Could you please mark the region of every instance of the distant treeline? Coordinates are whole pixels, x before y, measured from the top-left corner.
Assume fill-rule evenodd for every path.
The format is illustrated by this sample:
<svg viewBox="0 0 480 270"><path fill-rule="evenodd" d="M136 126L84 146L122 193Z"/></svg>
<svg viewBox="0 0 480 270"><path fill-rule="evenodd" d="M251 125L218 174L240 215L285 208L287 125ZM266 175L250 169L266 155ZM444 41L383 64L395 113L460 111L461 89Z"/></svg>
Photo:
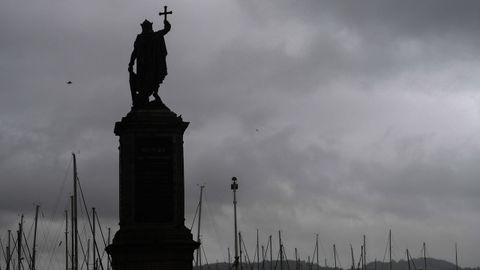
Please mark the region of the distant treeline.
<svg viewBox="0 0 480 270"><path fill-rule="evenodd" d="M270 261L260 262L260 264L254 263L249 264L244 262L239 269L246 270L281 270L335 270L333 267L317 266L315 262L314 264L303 261L287 260L289 261L284 261L282 267L280 267L280 261L273 261L271 266ZM410 269L406 260L392 261L392 270L424 270L424 262L423 258L418 258L410 261ZM427 270L456 270L455 264L447 261L431 258L427 258ZM371 262L367 264L367 270L390 270L388 262L379 261L375 262ZM203 270L230 270L228 263L215 263L207 265L205 264L200 268ZM480 267L472 268L463 268L459 267L458 270L480 270ZM336 270L351 270L351 267L345 267L341 268L337 267ZM200 270L195 267L192 268L195 270Z"/></svg>

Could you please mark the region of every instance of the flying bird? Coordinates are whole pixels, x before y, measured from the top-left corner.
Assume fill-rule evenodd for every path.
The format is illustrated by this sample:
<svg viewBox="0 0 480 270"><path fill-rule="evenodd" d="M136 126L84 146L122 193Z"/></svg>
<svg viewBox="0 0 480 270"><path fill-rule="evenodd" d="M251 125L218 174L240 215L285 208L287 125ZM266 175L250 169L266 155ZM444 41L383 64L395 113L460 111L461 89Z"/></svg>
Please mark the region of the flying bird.
<svg viewBox="0 0 480 270"><path fill-rule="evenodd" d="M67 84L72 84L72 81L68 81Z"/></svg>

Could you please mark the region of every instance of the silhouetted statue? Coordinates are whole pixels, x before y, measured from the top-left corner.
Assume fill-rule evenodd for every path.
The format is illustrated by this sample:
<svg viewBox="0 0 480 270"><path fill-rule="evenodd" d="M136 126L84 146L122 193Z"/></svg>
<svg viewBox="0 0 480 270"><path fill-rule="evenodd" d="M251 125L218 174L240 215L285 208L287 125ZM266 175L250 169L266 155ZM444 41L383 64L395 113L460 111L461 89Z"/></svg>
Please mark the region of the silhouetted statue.
<svg viewBox="0 0 480 270"><path fill-rule="evenodd" d="M166 18L167 14L172 14L171 10L168 13L165 5L165 11L158 14L165 15L164 22L164 29L157 31L153 31L152 26L152 22L146 20L141 24L142 32L137 37L134 43L134 49L131 55L128 69L130 76L130 86L133 106L137 107L148 103L150 95L153 95L156 101L161 102L158 92L159 85L162 83L167 73L166 57L167 53L164 37L170 30L171 26ZM132 70L136 61L136 73Z"/></svg>

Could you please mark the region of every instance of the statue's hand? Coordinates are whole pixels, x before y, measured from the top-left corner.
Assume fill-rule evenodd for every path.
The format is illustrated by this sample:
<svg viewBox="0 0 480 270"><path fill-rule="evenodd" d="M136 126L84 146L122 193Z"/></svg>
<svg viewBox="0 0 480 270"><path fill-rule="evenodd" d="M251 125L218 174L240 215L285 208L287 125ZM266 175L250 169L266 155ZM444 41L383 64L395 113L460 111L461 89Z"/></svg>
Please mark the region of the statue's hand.
<svg viewBox="0 0 480 270"><path fill-rule="evenodd" d="M171 27L171 24L167 21L169 20L164 20L164 26L167 27Z"/></svg>

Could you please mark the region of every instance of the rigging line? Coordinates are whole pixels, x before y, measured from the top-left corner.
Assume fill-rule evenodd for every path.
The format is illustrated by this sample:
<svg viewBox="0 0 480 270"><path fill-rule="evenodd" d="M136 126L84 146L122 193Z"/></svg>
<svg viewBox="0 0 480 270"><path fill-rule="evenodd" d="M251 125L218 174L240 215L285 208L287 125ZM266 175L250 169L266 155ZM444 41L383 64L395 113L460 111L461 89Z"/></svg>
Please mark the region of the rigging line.
<svg viewBox="0 0 480 270"><path fill-rule="evenodd" d="M283 246L282 251L283 249L283 253L285 257L285 261L287 265L287 268L290 270L290 265L289 267L288 259L287 255L285 251L285 247L286 246L282 245ZM313 262L313 257L312 260Z"/></svg>
<svg viewBox="0 0 480 270"><path fill-rule="evenodd" d="M196 219L200 205L200 201L197 205L193 220L192 221L190 228L190 231L192 231L194 223Z"/></svg>
<svg viewBox="0 0 480 270"><path fill-rule="evenodd" d="M50 218L51 220L55 220L60 203L61 198L63 197L64 191L66 185L69 172L71 166L73 162L73 159L69 159L69 161L67 165L60 190L55 200L54 209L52 213ZM48 226L47 233L43 232L44 243L48 243L47 239L50 239L50 233L51 235L50 226ZM54 249L55 249L55 247L56 243L52 243L49 247L47 244L49 250ZM43 210L42 213L43 215ZM57 232L58 234L58 229Z"/></svg>
<svg viewBox="0 0 480 270"><path fill-rule="evenodd" d="M274 270L276 270L277 264L279 262L280 252L280 250L277 254L277 256L276 261L274 266Z"/></svg>
<svg viewBox="0 0 480 270"><path fill-rule="evenodd" d="M247 262L251 269L252 266L247 250L244 240L244 237L242 237L241 240L241 244L243 243L244 250L247 260Z"/></svg>
<svg viewBox="0 0 480 270"><path fill-rule="evenodd" d="M100 223L100 218L99 220L98 212L95 212L95 215L97 223L99 228L103 243L106 248L107 245L107 241L106 243L105 237L103 232L102 227Z"/></svg>
<svg viewBox="0 0 480 270"><path fill-rule="evenodd" d="M31 262L32 258L32 255L30 253L30 249L28 245L28 239L30 238L31 234L32 230L33 231L34 224L33 221L30 227L29 231L27 235L28 235L28 238L25 234L25 231L22 231L25 242L26 246L27 244L27 249L29 253L29 258Z"/></svg>
<svg viewBox="0 0 480 270"><path fill-rule="evenodd" d="M102 253L99 259L102 260L103 260L106 253L106 249L103 249ZM110 258L107 253L108 258L107 256L107 262L110 263Z"/></svg>
<svg viewBox="0 0 480 270"><path fill-rule="evenodd" d="M106 253L107 255L107 262L109 263L111 262L110 258L106 252L106 245L105 248L104 248L100 257L100 258L97 259L103 260L105 256ZM97 247L98 249L98 244Z"/></svg>
<svg viewBox="0 0 480 270"><path fill-rule="evenodd" d="M73 161L73 159L69 159L62 183L54 204L54 209L50 218L52 219L50 220L55 220L55 218L57 214L58 209L60 200L61 200L67 180L69 171ZM50 237L50 232L48 229L48 233L45 238L46 239Z"/></svg>
<svg viewBox="0 0 480 270"><path fill-rule="evenodd" d="M84 264L86 260L86 255L85 250L83 246L82 241L78 241L80 245L80 247L83 257L84 261L82 262L80 270L81 269L82 269ZM85 230L85 224L84 226L84 232Z"/></svg>
<svg viewBox="0 0 480 270"><path fill-rule="evenodd" d="M5 252L1 239L0 240L0 245L2 252L4 258L7 258L6 254L6 250ZM8 238L8 235L7 236Z"/></svg>
<svg viewBox="0 0 480 270"><path fill-rule="evenodd" d="M77 181L78 185L79 188L82 201L86 210L86 214L88 221L88 222L90 226L90 230L93 231L93 228L92 223L90 219L90 214L89 216L88 210L85 199L82 187L79 179L77 175L76 183ZM102 260L98 262L100 262L100 266L102 270L104 269ZM98 250L97 248L97 252L100 258L100 255Z"/></svg>
<svg viewBox="0 0 480 270"><path fill-rule="evenodd" d="M269 242L267 239L267 244L265 249L264 250L263 255L262 253L262 258L268 257L267 256L267 254L269 246Z"/></svg>
<svg viewBox="0 0 480 270"><path fill-rule="evenodd" d="M31 233L33 230L34 223L32 222L31 226L30 227L29 231L27 235L28 235L28 240L30 237ZM25 223L27 223L28 219L29 218L25 218Z"/></svg>
<svg viewBox="0 0 480 270"><path fill-rule="evenodd" d="M336 252L336 255L337 259L336 257L339 266L340 268L341 270L342 268L342 263L341 265L340 255L339 257L338 252ZM365 263L366 265L366 262Z"/></svg>
<svg viewBox="0 0 480 270"><path fill-rule="evenodd" d="M321 248L322 252L322 254L325 258L326 257L326 253L324 247L320 238L319 239L319 244Z"/></svg>
<svg viewBox="0 0 480 270"><path fill-rule="evenodd" d="M54 236L54 241L47 241L47 239L45 233L43 234L44 236L43 243L52 243L49 245L47 244L46 249L49 250L50 250L51 255L48 263L48 267L45 269L50 269L51 262L55 253L54 253L57 248L58 244L58 241L61 235L63 234L62 231L64 227L65 222L62 218L62 223L55 225L57 226L56 233ZM44 227L46 223L47 222L43 220L43 225L40 227ZM46 263L42 264L45 265L45 264ZM49 227L51 226L46 226Z"/></svg>
<svg viewBox="0 0 480 270"><path fill-rule="evenodd" d="M222 239L219 234L218 231L214 217L207 201L207 194L208 194L204 189L204 196L203 201L205 205L207 215L211 221L213 223L211 223L217 239ZM217 242L219 245L221 250L225 250L224 247L223 242L217 240ZM223 253L224 259L226 261L225 253L224 255Z"/></svg>
<svg viewBox="0 0 480 270"><path fill-rule="evenodd" d="M413 259L413 257L412 259L410 255L407 256L410 256L410 260L412 263L414 267L414 270L417 270L417 268Z"/></svg>
<svg viewBox="0 0 480 270"><path fill-rule="evenodd" d="M51 245L52 246L48 247L51 253L51 257L52 255L52 258L55 253L53 252L57 249L58 245L58 241L62 233L59 232L62 230L63 226L65 223L63 220L62 223L60 225L56 225L60 227L60 229L57 229L57 233L55 235L54 240ZM47 269L50 269L50 267L47 267ZM45 239L44 243L47 242Z"/></svg>
<svg viewBox="0 0 480 270"><path fill-rule="evenodd" d="M395 250L399 250L399 247L397 245L395 239L394 241L393 233L392 235L392 258L393 258L397 257L395 253ZM393 259L392 259L393 261L395 260Z"/></svg>
<svg viewBox="0 0 480 270"><path fill-rule="evenodd" d="M86 260L85 248L83 247L83 243L86 242L88 243L87 235L86 230L87 232L86 225L87 227L86 222L83 222L81 229L82 230L78 232L78 243L80 243L81 252L83 256L83 260L81 265L80 266L80 270L83 268L84 263ZM78 257L79 259L78 253L76 257Z"/></svg>
<svg viewBox="0 0 480 270"><path fill-rule="evenodd" d="M107 243L105 239L105 237L103 233L102 227L100 223L100 220L98 216L98 212L95 212L95 215L97 223L99 228L103 243L105 248L103 249L102 255L100 255L98 247L97 241L94 241L95 245L94 252L96 249L100 261L103 260L104 255L105 253L105 249L107 247ZM111 261L110 256L108 256L107 259L107 263L109 263L110 265Z"/></svg>
<svg viewBox="0 0 480 270"><path fill-rule="evenodd" d="M28 263L29 269L31 269L31 266L32 256L30 252L30 249L28 245L28 241L27 240L24 232L22 232L23 237L25 241L24 245L22 245L23 254L28 256L27 265ZM25 247L27 249L28 253L25 251Z"/></svg>
<svg viewBox="0 0 480 270"><path fill-rule="evenodd" d="M387 236L387 240L385 244L385 250L382 262L382 266L381 269L383 270L385 265L385 261L388 247L388 238Z"/></svg>
<svg viewBox="0 0 480 270"><path fill-rule="evenodd" d="M51 267L50 267L53 260L54 255L56 255L56 249L58 248L59 244L57 244L59 236L57 234L57 237L54 242L55 243L55 247L54 245L52 252L51 250L51 255L49 260L48 265L45 269L51 269ZM65 221L63 221L61 225L61 228L63 228L65 224Z"/></svg>
<svg viewBox="0 0 480 270"><path fill-rule="evenodd" d="M85 208L86 215L88 219L88 223L90 226L90 232L93 232L93 226L95 226L95 224L92 224L91 219L90 221L90 216L88 213L87 203L85 201L85 197L83 194L83 189L81 183L80 185L80 180L77 175L77 179L78 187L80 191L80 196L82 197L82 201ZM99 261L100 264L100 268L104 269L103 266L103 262L101 261ZM98 257L100 257L100 251L97 250ZM81 210L81 207L80 208ZM105 239L104 240L105 242Z"/></svg>
<svg viewBox="0 0 480 270"><path fill-rule="evenodd" d="M209 265L207 257L205 253L205 249L204 249L200 247L199 247L203 252L206 264L208 268L209 269L210 269L210 265Z"/></svg>
<svg viewBox="0 0 480 270"><path fill-rule="evenodd" d="M51 242L47 240L47 237L49 238L50 237L49 235L47 236L46 231L48 230L49 233L47 234L50 234L50 226L47 226L45 225L47 221L45 219L41 219L39 225L39 230L41 233L43 237L43 241L40 242L43 243L48 243L43 245L47 246L48 251L49 250L55 247L53 245L56 243L48 244ZM44 227L48 228L45 230L41 228L46 228Z"/></svg>
<svg viewBox="0 0 480 270"><path fill-rule="evenodd" d="M359 256L358 262L357 264L357 268L360 269L360 266L362 262L363 258L363 244L362 247L360 254L361 253Z"/></svg>
<svg viewBox="0 0 480 270"><path fill-rule="evenodd" d="M253 252L254 256L252 259L252 264L255 264L255 262L257 258L256 257L257 251L257 247L255 244L254 254Z"/></svg>
<svg viewBox="0 0 480 270"><path fill-rule="evenodd" d="M315 242L314 249L312 257L312 262L314 257L315 259L315 255L318 248L318 246ZM314 235L317 236L317 234ZM313 263L312 264L313 266Z"/></svg>
<svg viewBox="0 0 480 270"><path fill-rule="evenodd" d="M105 248L107 247L107 243L104 236L101 224L100 225L100 220L98 216L98 212L95 212L96 219L98 224L104 245L105 249L104 247L101 257L102 261L106 250ZM110 256L107 256L107 263L110 264L111 264L111 260ZM97 246L97 250L98 252L98 248ZM96 245L96 240L95 243Z"/></svg>
<svg viewBox="0 0 480 270"><path fill-rule="evenodd" d="M12 258L14 253L17 246L17 242L15 238L15 237L12 238L13 244L13 246L10 254L9 255L10 258Z"/></svg>
<svg viewBox="0 0 480 270"><path fill-rule="evenodd" d="M24 243L25 245L23 245L22 244L22 249L25 255L29 255L28 256L29 262L27 262L29 266L29 268L31 268L31 264L30 264L32 260L32 256L30 252L30 248L28 244L28 241L25 235L24 231L22 231L23 237L25 242ZM26 246L26 248L28 252L28 254L25 251L25 246Z"/></svg>

